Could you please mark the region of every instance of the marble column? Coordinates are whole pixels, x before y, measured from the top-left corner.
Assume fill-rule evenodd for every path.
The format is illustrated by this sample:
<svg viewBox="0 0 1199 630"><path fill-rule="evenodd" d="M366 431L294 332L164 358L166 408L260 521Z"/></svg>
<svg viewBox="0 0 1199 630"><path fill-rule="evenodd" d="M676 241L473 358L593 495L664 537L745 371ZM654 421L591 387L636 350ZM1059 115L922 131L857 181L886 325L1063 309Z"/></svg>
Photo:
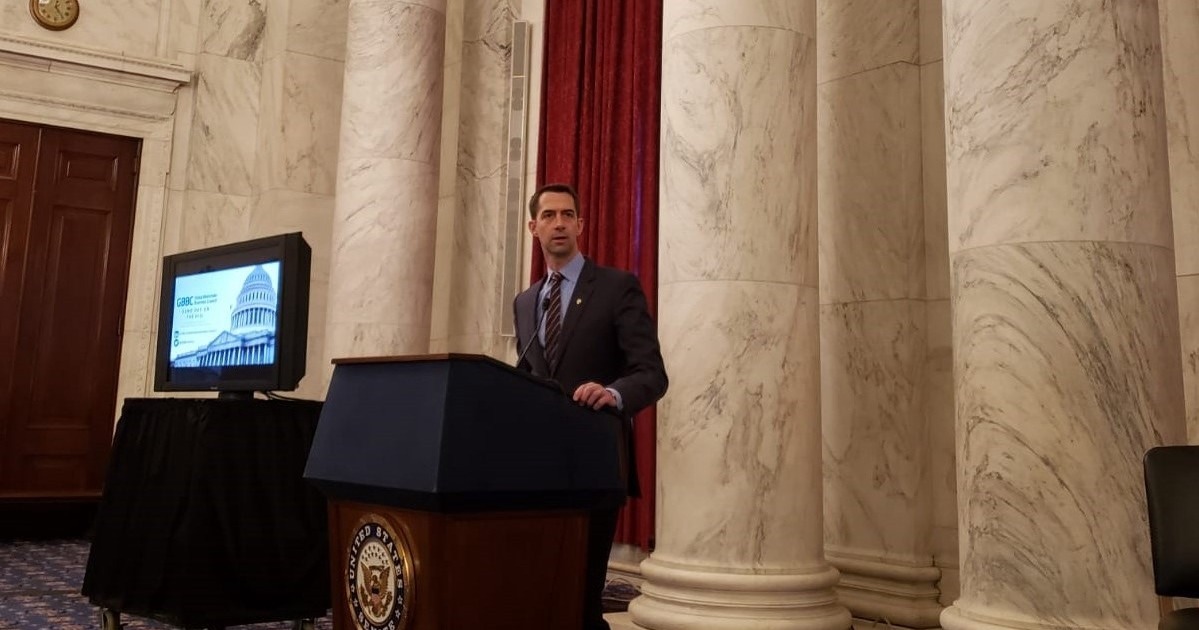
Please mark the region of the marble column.
<svg viewBox="0 0 1199 630"><path fill-rule="evenodd" d="M1199 443L1199 250L1190 242L1199 231L1199 145L1191 139L1199 139L1199 68L1192 61L1199 53L1199 4L1191 0L1161 0L1160 15L1169 158L1172 213L1176 238L1175 257L1177 269L1184 384L1189 443Z"/></svg>
<svg viewBox="0 0 1199 630"><path fill-rule="evenodd" d="M1183 440L1184 419L1157 3L1153 0L1071 3L1036 0L946 0L944 5L948 191L961 546L961 598L941 616L946 630L1018 629L1155 629L1157 615L1147 537L1141 458L1149 446Z"/></svg>
<svg viewBox="0 0 1199 630"><path fill-rule="evenodd" d="M825 551L830 563L842 573L837 593L856 618L915 628L939 627L938 579L931 546L934 491L931 478L930 409L926 407L929 305L926 300L925 213L922 185L920 0L894 0L884 3L849 3L838 0L818 1L818 147L822 411L824 458ZM952 442L952 425L943 427Z"/></svg>
<svg viewBox="0 0 1199 630"><path fill-rule="evenodd" d="M446 23L445 0L349 0L335 211L332 238L325 357L424 353L429 347L437 209L442 107L442 84Z"/></svg>
<svg viewBox="0 0 1199 630"><path fill-rule="evenodd" d="M663 55L659 328L672 387L658 409L658 521L655 551L642 564L643 594L629 606L633 623L649 629L740 630L775 628L846 630L851 619L832 591L839 575L823 558L821 494L815 160L815 0L708 0L665 4Z"/></svg>

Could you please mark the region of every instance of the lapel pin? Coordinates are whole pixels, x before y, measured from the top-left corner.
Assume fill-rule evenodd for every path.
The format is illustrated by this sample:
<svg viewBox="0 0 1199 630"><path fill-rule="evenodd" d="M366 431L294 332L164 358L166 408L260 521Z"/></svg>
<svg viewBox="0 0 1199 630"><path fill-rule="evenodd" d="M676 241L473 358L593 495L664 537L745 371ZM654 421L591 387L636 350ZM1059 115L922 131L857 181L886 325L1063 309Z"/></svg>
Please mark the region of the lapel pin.
<svg viewBox="0 0 1199 630"><path fill-rule="evenodd" d="M582 304L582 299L580 298L576 298L576 305L578 305Z"/></svg>

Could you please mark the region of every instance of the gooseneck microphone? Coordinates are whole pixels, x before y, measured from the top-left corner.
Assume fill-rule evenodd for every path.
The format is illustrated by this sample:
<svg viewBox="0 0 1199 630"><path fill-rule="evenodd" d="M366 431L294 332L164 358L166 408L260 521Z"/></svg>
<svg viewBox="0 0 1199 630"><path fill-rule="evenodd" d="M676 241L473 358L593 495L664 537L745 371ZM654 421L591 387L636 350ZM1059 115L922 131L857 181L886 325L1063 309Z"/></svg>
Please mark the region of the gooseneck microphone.
<svg viewBox="0 0 1199 630"><path fill-rule="evenodd" d="M538 320L537 324L533 330L533 333L518 356L514 366L519 367L526 354L531 348L533 344L539 337L540 332L547 316L550 299L546 295L541 302L541 316Z"/></svg>

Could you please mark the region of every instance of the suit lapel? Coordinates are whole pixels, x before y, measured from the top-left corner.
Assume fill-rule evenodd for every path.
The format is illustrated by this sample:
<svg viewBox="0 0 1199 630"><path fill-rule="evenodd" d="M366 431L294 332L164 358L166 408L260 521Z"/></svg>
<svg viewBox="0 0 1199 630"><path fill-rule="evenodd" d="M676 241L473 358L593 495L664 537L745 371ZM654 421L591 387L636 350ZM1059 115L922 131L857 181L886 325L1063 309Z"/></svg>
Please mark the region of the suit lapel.
<svg viewBox="0 0 1199 630"><path fill-rule="evenodd" d="M595 270L594 263L588 258L584 258L584 265L568 305L563 305L567 310L560 335L558 364L559 366L583 312L590 304L590 297L594 289Z"/></svg>

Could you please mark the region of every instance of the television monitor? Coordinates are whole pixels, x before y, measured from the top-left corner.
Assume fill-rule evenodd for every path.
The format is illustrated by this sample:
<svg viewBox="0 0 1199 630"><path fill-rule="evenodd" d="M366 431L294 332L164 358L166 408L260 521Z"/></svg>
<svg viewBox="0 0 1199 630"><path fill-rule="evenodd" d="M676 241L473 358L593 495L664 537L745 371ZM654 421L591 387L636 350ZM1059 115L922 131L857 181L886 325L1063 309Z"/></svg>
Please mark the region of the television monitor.
<svg viewBox="0 0 1199 630"><path fill-rule="evenodd" d="M169 255L163 258L160 310L155 365L155 391L217 391L223 397L251 397L255 391L294 391L305 374L311 252L301 233L296 232Z"/></svg>

